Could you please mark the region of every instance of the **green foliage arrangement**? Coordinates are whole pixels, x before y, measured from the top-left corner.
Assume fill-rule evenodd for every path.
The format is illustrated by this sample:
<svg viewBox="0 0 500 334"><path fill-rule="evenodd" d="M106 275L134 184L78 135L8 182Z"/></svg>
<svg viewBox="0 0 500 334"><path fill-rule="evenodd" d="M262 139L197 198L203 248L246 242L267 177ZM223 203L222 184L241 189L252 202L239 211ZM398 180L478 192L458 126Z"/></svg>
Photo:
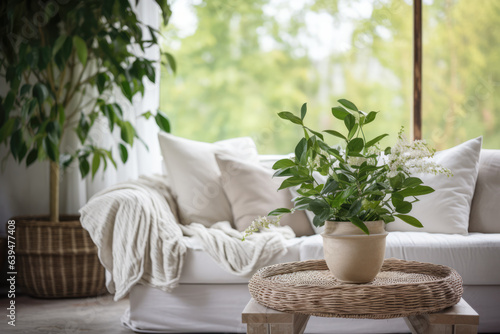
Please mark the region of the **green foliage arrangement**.
<svg viewBox="0 0 500 334"><path fill-rule="evenodd" d="M121 93L130 103L137 93L144 94L146 79L154 83L156 79L153 61L137 54L158 44L158 31L136 17L133 4L128 0L88 0L84 1L66 0L51 1L7 0L0 5L0 75L11 88L6 94L0 97L0 144L9 145L9 154L19 163L25 162L28 167L36 161L51 161L51 221L58 221L58 174L74 162L78 164L82 179L91 173L93 178L101 165L105 170L109 161L116 169L114 151L118 153L124 164L128 158L128 150L140 136L130 121L122 107L113 96ZM120 132L121 140L115 147L104 147L88 135L98 117L107 119L110 135L116 130ZM160 111L154 114L148 112L141 115L148 118L153 116L161 130L170 131L169 119ZM80 144L77 148L61 147L63 136L72 132L78 137ZM164 24L168 23L171 11L167 0L155 0L161 9ZM171 54L166 54L166 61L174 71L175 63ZM82 101L90 96L92 100L84 105Z"/></svg>
<svg viewBox="0 0 500 334"><path fill-rule="evenodd" d="M412 203L418 201L418 197L434 192L431 187L424 185L421 179L411 175L412 170L422 173L444 173L451 176L451 172L431 160L434 153L423 141L408 142L401 131L395 146L381 150L377 144L388 134L382 134L372 139L365 138L364 127L373 122L377 116L377 112L373 111L367 113L358 109L355 104L342 98L339 105L331 110L333 117L342 122L345 128L343 133L333 130L325 130L321 133L311 129L303 123L308 109L306 103L301 107L300 117L288 112L278 113L279 117L302 127L304 135L295 148L295 158L283 159L276 162L273 167L276 176L286 177L279 189L298 186L296 190L299 196L294 197L294 209L281 208L270 212L269 216L280 216L298 210L308 210L314 213L314 226L321 226L327 221L349 221L368 234L368 230L364 222L368 221L383 220L386 224L394 221L396 217L415 227L422 227L421 221L408 214L412 211ZM323 133L341 140L340 146L332 147L325 142Z"/></svg>

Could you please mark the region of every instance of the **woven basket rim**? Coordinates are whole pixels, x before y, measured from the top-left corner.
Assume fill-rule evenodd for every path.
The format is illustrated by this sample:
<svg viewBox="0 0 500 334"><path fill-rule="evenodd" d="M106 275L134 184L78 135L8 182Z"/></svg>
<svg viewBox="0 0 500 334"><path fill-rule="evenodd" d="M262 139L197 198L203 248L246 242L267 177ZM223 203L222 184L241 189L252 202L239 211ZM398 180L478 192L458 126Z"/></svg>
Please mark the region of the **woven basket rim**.
<svg viewBox="0 0 500 334"><path fill-rule="evenodd" d="M68 228L81 227L80 215L60 215L60 221L58 222L51 221L48 215L22 215L10 218L10 220L14 220L17 224L25 226L47 227Z"/></svg>
<svg viewBox="0 0 500 334"><path fill-rule="evenodd" d="M278 275L302 271L321 271L328 270L324 260L312 260L286 263L265 267L258 271L250 280L249 289L252 296L257 302L270 308L289 313L299 313L327 317L385 319L436 312L442 309L456 304L460 299L463 293L462 280L459 274L452 268L446 266L414 261L409 261L394 259L388 259L383 263L387 267L396 264L405 265L414 269L411 273L440 277L435 280L424 280L417 282L372 285L368 284L350 284L338 282L339 285L304 284L296 281L291 283L269 279L275 275L262 276L268 271L274 271ZM435 272L415 270L415 266L435 268ZM411 298L411 303L405 302L405 298ZM295 264L296 270L289 271ZM402 272L396 267L393 271Z"/></svg>

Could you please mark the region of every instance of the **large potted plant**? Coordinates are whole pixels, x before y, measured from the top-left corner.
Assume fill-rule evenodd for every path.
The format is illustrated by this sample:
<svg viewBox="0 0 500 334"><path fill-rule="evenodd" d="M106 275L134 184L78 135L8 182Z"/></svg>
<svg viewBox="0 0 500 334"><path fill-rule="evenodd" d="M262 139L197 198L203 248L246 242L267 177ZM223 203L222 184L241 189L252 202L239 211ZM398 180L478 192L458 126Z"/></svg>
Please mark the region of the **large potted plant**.
<svg viewBox="0 0 500 334"><path fill-rule="evenodd" d="M325 259L332 274L340 280L352 283L365 283L371 281L381 269L385 251L385 224L392 222L397 218L415 227L422 227L421 221L410 215L413 203L418 201L418 197L434 191L431 187L424 185L420 178L412 176L412 172L427 173L443 173L451 175L451 171L430 160L435 152L422 141L409 142L401 131L394 146L381 149L378 144L388 134L382 134L370 139L365 137L364 127L376 120L377 112L372 111L367 113L358 109L355 104L347 100L343 99L338 101L340 106L332 108L332 116L339 120L345 130L341 132L334 130L315 131L304 124L307 108L306 104L302 105L300 117L288 112L280 112L278 116L302 127L304 135L296 145L294 158L278 160L273 167L276 171L275 176L285 177L279 189L296 187L297 196L293 199L294 205L292 209L280 208L270 212L268 216L278 216L276 222L266 218L257 219L248 230L247 234L271 223L277 223L282 215L298 210L308 210L314 215L313 224L318 227L325 225L325 229L322 233ZM340 141L337 146L330 146L325 142L323 133Z"/></svg>
<svg viewBox="0 0 500 334"><path fill-rule="evenodd" d="M50 216L16 218L19 282L30 295L41 297L75 297L92 295L102 291L104 284L104 271L98 260L95 247L86 231L81 227L78 216L59 216L59 181L61 172L71 165L78 165L82 178L95 174L101 168L105 170L109 163L116 167L117 154L124 163L128 160L128 149L140 138L131 121L135 115L127 115L117 95L122 95L130 102L139 93L144 94L145 80L156 81L154 62L139 54L148 48L158 44L158 31L138 19L133 9L139 1L118 0L58 1L40 2L25 0L8 0L0 4L0 75L9 86L9 91L0 97L0 144L5 144L14 160L29 166L36 162L48 162L50 166ZM88 135L99 118L107 120L110 135L120 132L120 139L113 147L102 147L102 143ZM142 115L147 118L153 116L161 130L169 131L169 121L159 110L154 116L151 111ZM167 0L156 0L166 25L171 12ZM175 64L171 55L166 54L170 67L175 70ZM78 145L66 144L72 137L77 139Z"/></svg>

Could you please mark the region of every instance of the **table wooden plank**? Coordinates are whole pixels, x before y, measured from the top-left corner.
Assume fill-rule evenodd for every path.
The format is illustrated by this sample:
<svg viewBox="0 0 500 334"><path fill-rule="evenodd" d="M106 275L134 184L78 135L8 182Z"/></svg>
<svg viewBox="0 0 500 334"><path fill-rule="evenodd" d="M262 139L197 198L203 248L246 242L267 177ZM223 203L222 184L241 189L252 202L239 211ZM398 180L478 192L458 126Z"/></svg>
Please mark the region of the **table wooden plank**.
<svg viewBox="0 0 500 334"><path fill-rule="evenodd" d="M297 313L286 313L268 308L259 304L252 298L246 306L242 313L242 322L247 324L247 333L264 334L273 334L286 333L303 334L310 316Z"/></svg>
<svg viewBox="0 0 500 334"><path fill-rule="evenodd" d="M274 310L266 307L259 304L252 298L245 308L242 313L242 323L265 323L269 324L276 323L288 323L293 324L294 314L290 313L286 313Z"/></svg>
<svg viewBox="0 0 500 334"><path fill-rule="evenodd" d="M270 334L269 331L269 326L268 324L258 323L259 324L252 323L248 323L247 326L247 333L250 334Z"/></svg>
<svg viewBox="0 0 500 334"><path fill-rule="evenodd" d="M457 334L462 333L464 334L477 333L479 321L479 316L475 310L462 298L459 303L453 306L436 313L405 317L405 321L413 334Z"/></svg>
<svg viewBox="0 0 500 334"><path fill-rule="evenodd" d="M454 324L475 325L479 325L479 316L477 312L462 298L459 303L455 305L440 312L436 313L429 314L429 322L437 324Z"/></svg>
<svg viewBox="0 0 500 334"><path fill-rule="evenodd" d="M479 316L475 310L462 298L459 303L451 307L436 313L411 316L404 318L405 321L412 333L417 334L468 334L477 333L479 321ZM248 333L261 334L291 333L298 334L303 334L310 316L297 313L287 313L274 310L259 304L252 298L246 306L242 313L242 322L247 323Z"/></svg>

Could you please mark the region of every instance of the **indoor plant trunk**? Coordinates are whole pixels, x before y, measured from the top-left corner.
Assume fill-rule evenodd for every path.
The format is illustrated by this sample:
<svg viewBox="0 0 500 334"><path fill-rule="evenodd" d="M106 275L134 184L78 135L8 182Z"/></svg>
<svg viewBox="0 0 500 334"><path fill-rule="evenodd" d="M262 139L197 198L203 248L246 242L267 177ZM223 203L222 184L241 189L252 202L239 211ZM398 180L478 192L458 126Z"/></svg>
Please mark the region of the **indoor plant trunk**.
<svg viewBox="0 0 500 334"><path fill-rule="evenodd" d="M55 222L59 222L59 176L60 170L59 163L50 161L50 221Z"/></svg>
<svg viewBox="0 0 500 334"><path fill-rule="evenodd" d="M382 220L365 222L370 234L366 234L360 229L350 222L343 222L325 221L325 230L322 234L323 240L324 256L331 273L339 280L349 283L367 283L373 280L380 271L384 259L385 251L385 243L387 234L384 223Z"/></svg>

